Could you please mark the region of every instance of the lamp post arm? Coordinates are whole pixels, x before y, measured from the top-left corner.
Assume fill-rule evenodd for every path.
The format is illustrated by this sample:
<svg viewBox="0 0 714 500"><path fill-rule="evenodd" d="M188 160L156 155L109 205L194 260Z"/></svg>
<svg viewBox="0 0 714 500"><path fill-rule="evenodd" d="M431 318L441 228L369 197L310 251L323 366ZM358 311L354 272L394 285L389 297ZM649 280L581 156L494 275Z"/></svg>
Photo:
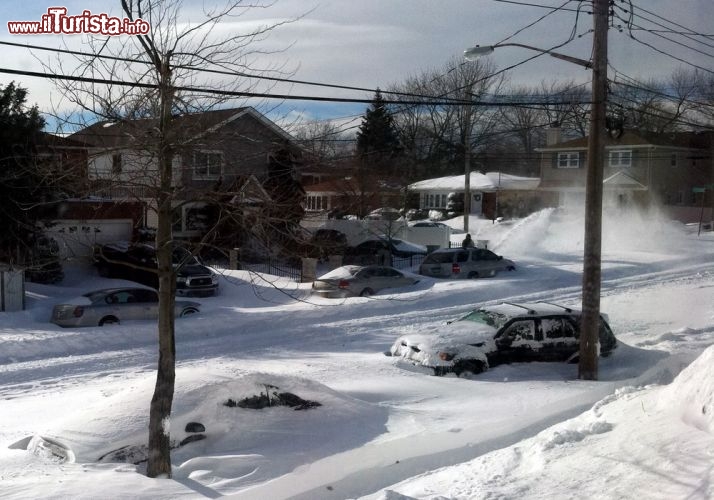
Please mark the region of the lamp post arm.
<svg viewBox="0 0 714 500"><path fill-rule="evenodd" d="M497 48L510 46L523 48L550 55L551 56L589 69L593 67L592 62L582 59L528 45L517 43L504 43L490 46L478 46L472 47L464 51L464 57L468 60L474 60L482 56L490 54Z"/></svg>

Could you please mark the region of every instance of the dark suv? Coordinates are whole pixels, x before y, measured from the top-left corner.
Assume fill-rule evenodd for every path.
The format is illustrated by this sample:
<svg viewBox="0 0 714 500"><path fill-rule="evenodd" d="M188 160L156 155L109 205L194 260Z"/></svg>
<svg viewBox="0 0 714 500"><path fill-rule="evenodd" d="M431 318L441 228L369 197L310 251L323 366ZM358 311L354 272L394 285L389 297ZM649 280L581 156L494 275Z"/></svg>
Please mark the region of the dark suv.
<svg viewBox="0 0 714 500"><path fill-rule="evenodd" d="M158 275L153 270L157 269L156 252L153 246L145 244L122 245L118 244L109 244L102 246L95 247L93 257L94 263L100 276L125 279L137 282L158 289ZM207 296L214 295L218 288L218 276L207 267L203 265L183 247L176 247L173 251L173 262L177 272L176 276L176 294L182 296Z"/></svg>

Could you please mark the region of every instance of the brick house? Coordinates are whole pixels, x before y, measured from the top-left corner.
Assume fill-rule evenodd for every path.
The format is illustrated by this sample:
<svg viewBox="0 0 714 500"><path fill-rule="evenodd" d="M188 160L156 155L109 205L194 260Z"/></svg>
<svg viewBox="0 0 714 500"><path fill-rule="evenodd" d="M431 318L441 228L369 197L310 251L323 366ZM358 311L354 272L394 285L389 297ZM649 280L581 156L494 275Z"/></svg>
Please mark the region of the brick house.
<svg viewBox="0 0 714 500"><path fill-rule="evenodd" d="M242 107L181 115L175 118L172 141L174 149L173 170L173 183L175 191L176 219L174 226L175 237L191 237L199 234L198 213L205 204L203 200L207 193L250 193L253 201L259 194L265 200L267 193L262 187L271 175L283 175L282 169L289 171L301 155L289 134L269 119L251 107ZM70 138L88 145L88 163L87 172L91 194L106 199L139 199L147 204L146 226L156 226L156 216L154 195L158 182L158 166L152 148L156 119L140 119L116 122L106 121L96 123L73 134Z"/></svg>
<svg viewBox="0 0 714 500"><path fill-rule="evenodd" d="M673 218L688 222L698 221L704 206L706 220L710 220L712 203L711 192L714 173L712 162L712 134L688 132L666 133L656 133L626 130L620 136L607 138L605 148L603 207L626 206L630 204L645 206L652 204L661 204ZM541 153L541 179L540 190L556 193L560 206L584 201L588 142L587 137L561 142L551 129L549 144L536 150Z"/></svg>

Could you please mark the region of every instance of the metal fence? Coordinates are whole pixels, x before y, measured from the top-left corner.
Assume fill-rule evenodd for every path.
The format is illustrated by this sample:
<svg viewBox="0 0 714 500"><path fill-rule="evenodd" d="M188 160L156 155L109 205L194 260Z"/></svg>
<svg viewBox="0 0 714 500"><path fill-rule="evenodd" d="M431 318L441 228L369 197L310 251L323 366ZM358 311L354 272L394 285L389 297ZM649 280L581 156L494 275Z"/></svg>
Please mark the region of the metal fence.
<svg viewBox="0 0 714 500"><path fill-rule="evenodd" d="M267 259L260 262L239 262L239 269L245 270L277 276L289 279L296 282L302 282L302 270L301 266L296 266L277 259Z"/></svg>
<svg viewBox="0 0 714 500"><path fill-rule="evenodd" d="M392 266L398 269L407 270L420 266L423 261L426 257L426 255L415 255L408 257L402 257L392 256Z"/></svg>

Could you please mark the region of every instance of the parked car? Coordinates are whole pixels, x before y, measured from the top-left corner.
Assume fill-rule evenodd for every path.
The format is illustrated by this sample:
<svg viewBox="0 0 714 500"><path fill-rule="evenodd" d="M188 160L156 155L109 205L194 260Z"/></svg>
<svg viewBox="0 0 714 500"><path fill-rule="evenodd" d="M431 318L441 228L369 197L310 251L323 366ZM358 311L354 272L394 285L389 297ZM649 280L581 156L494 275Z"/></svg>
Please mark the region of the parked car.
<svg viewBox="0 0 714 500"><path fill-rule="evenodd" d="M90 292L66 303L55 305L52 313L51 322L63 327L101 326L115 324L129 320L145 320L156 319L158 315L159 300L157 291L149 288L126 287L120 288L103 289ZM196 302L184 301L175 301L175 316L182 317L199 312L200 304Z"/></svg>
<svg viewBox="0 0 714 500"><path fill-rule="evenodd" d="M345 234L337 230L331 229L318 229L311 235L309 242L309 247L310 253L321 259L325 259L331 255L343 255L347 246L347 238Z"/></svg>
<svg viewBox="0 0 714 500"><path fill-rule="evenodd" d="M358 266L350 265L337 268L322 276L313 282L312 293L332 298L339 298L351 296L368 296L386 288L397 288L412 285L418 282L417 278L406 275L402 272L392 267L386 266Z"/></svg>
<svg viewBox="0 0 714 500"><path fill-rule="evenodd" d="M153 246L146 244L135 244L131 245L117 244L108 244L94 249L93 260L100 276L106 277L127 279L154 288L158 288L158 274L152 270L157 269L156 252ZM180 296L207 296L214 295L218 288L218 276L207 267L201 264L199 260L183 247L176 247L173 251L173 262L177 272L176 285L176 294Z"/></svg>
<svg viewBox="0 0 714 500"><path fill-rule="evenodd" d="M371 211L366 217L365 215L365 220L373 220L392 221L396 221L402 218L401 212L397 209L390 207L382 207Z"/></svg>
<svg viewBox="0 0 714 500"><path fill-rule="evenodd" d="M418 221L410 224L411 227L422 227L441 228L445 228L449 227L449 226L441 222L432 221L428 220L421 220L423 221Z"/></svg>
<svg viewBox="0 0 714 500"><path fill-rule="evenodd" d="M428 255L420 265L419 274L440 278L466 278L470 279L493 276L502 271L515 271L515 265L513 261L504 258L487 249L479 248L451 248L437 250Z"/></svg>
<svg viewBox="0 0 714 500"><path fill-rule="evenodd" d="M29 259L25 271L25 277L28 281L37 283L50 284L61 282L64 278L64 273L60 258L60 249L56 239L42 235L34 234L32 237L33 243L29 255Z"/></svg>
<svg viewBox="0 0 714 500"><path fill-rule="evenodd" d="M452 372L459 375L465 372L479 373L499 364L515 362L546 361L576 361L579 353L580 311L556 304L539 302L522 304L508 303L478 308L432 333L405 335L396 340L388 353L412 363L432 368L436 376ZM599 338L600 357L608 357L617 346L617 341L608 324L606 316L601 315Z"/></svg>
<svg viewBox="0 0 714 500"><path fill-rule="evenodd" d="M345 250L345 254L343 262L346 264L365 265L375 264L382 265L387 265L390 263L389 256L400 258L407 258L417 256L426 255L427 249L425 246L398 239L390 238L374 238L364 241L353 247L349 247Z"/></svg>

